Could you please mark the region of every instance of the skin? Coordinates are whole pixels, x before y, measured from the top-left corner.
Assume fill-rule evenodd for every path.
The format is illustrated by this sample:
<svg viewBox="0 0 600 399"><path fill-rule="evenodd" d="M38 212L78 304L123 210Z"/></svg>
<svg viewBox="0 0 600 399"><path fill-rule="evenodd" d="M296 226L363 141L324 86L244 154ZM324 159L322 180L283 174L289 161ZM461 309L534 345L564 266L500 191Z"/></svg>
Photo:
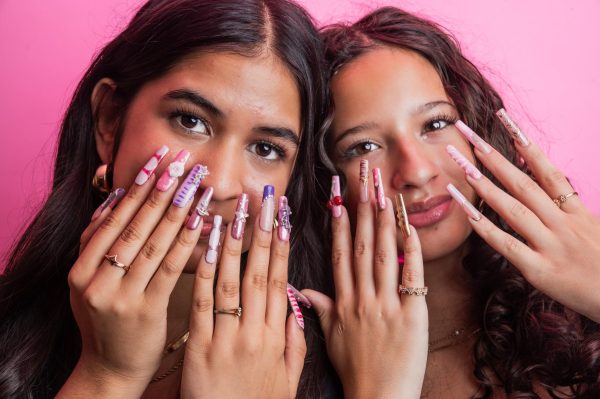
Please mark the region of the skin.
<svg viewBox="0 0 600 399"><path fill-rule="evenodd" d="M116 158L111 157L119 124L115 118L114 82L104 79L98 83L91 100L98 113L96 138L98 151L103 161L114 163L114 187L130 187L128 193L114 210L107 208L82 234L80 255L69 276L72 307L83 337L82 355L76 368L58 396L62 398L89 397L124 397L165 398L178 396L182 373L197 376L202 372L205 380L216 380L224 370L233 369L222 365L257 353L260 346L265 370L255 369L252 361L236 363L236 371L246 378L234 378L239 384L222 384L231 394L261 397L294 395L305 351L303 335L293 319L286 320L286 295L288 242L257 228L264 184L274 185L276 196L284 193L294 163L300 132L300 99L294 79L282 63L269 52L253 58L222 52L194 53L161 77L144 85L133 100L121 124L123 131ZM211 174L202 182L199 192L211 185L215 190L209 209L211 215L220 214L229 228L222 233L222 254L217 264L204 265L207 231L182 227L194 202L181 209L170 204L179 183L162 193L154 188L158 177L182 147L191 152L185 174L196 163L206 164ZM152 376L162 374L182 358L182 349L163 358L162 348L190 328L185 365L160 383L148 385ZM230 230L239 194L245 192L250 199L245 235L242 240L232 239ZM133 184L136 175L156 150L166 144L171 150L148 181L140 186ZM184 381L181 389L184 397L217 394L207 389L219 388L192 378ZM164 97L175 90L198 93L214 107L199 106L190 101ZM121 261L132 266L127 274L103 261L104 253L118 254ZM212 308L233 308L241 305L246 310L242 317L213 314ZM240 282L240 255L249 249L250 253L245 278ZM253 372L270 378L269 391L254 382ZM285 150L285 156L278 156L272 146L260 147L265 140ZM213 341L206 328L209 320L220 340ZM270 133L275 129L288 131L288 140ZM221 271L217 279L213 273L216 267ZM244 295L239 295L240 286L244 287ZM185 117L176 113L184 109Z"/></svg>

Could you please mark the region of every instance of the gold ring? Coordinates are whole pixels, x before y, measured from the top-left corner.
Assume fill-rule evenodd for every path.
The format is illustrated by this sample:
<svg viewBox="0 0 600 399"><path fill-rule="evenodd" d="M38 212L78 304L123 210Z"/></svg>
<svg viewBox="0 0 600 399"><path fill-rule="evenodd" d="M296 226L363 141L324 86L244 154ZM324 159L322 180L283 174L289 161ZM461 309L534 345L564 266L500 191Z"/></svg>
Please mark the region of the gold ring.
<svg viewBox="0 0 600 399"><path fill-rule="evenodd" d="M237 317L241 317L242 313L242 308L240 307L236 307L238 308L222 309L214 309L214 313L217 314L224 314L233 315Z"/></svg>
<svg viewBox="0 0 600 399"><path fill-rule="evenodd" d="M562 205L562 204L566 202L568 198L569 198L572 196L578 195L578 192L574 191L564 195L559 195L557 198L553 199L553 201L560 209Z"/></svg>
<svg viewBox="0 0 600 399"><path fill-rule="evenodd" d="M402 294L410 295L423 296L427 295L428 291L428 287L407 287L403 285L399 285L399 293Z"/></svg>
<svg viewBox="0 0 600 399"><path fill-rule="evenodd" d="M126 265L122 263L117 260L117 255L111 255L105 254L104 257L107 260L111 266L123 269L126 275L129 270L131 266L127 265Z"/></svg>

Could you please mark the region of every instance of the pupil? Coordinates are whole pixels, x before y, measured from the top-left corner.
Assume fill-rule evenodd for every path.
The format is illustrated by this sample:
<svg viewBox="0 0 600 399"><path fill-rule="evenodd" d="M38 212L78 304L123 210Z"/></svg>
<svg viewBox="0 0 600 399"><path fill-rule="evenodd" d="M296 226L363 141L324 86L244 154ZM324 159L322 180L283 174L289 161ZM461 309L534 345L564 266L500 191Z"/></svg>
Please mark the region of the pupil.
<svg viewBox="0 0 600 399"><path fill-rule="evenodd" d="M198 122L197 118L196 118L189 116L182 116L182 120L181 118L182 124L183 126L190 129L196 126Z"/></svg>
<svg viewBox="0 0 600 399"><path fill-rule="evenodd" d="M257 152L259 156L261 156L265 157L269 155L271 151L271 146L267 144L262 143L257 145Z"/></svg>

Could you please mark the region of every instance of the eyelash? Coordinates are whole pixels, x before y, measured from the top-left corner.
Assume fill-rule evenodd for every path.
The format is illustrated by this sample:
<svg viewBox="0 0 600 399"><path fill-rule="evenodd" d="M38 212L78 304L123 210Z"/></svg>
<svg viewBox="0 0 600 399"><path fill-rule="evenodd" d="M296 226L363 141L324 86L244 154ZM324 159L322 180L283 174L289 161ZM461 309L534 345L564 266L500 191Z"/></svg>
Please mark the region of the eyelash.
<svg viewBox="0 0 600 399"><path fill-rule="evenodd" d="M445 128L449 125L452 125L457 122L458 118L455 116L447 114L441 114L432 117L425 122L423 132L425 133L439 130L443 130ZM441 122L447 122L447 125L439 129L431 128L431 124L435 122Z"/></svg>
<svg viewBox="0 0 600 399"><path fill-rule="evenodd" d="M270 160L257 154L254 155L256 155L260 158L266 162L271 162L282 161L286 159L287 157L287 152L285 148L267 139L262 139L250 145L260 145L262 144L270 146L274 152L278 155L278 159L274 160Z"/></svg>
<svg viewBox="0 0 600 399"><path fill-rule="evenodd" d="M196 135L201 133L194 132L190 129L182 125L176 119L179 117L189 117L195 119L204 124L207 130L209 135L212 135L212 128L209 122L204 118L198 115L194 112L188 109L178 108L170 114L169 117L176 125L179 128L185 131L189 135Z"/></svg>
<svg viewBox="0 0 600 399"><path fill-rule="evenodd" d="M347 159L365 155L366 154L355 154L353 153L357 148L360 145L372 144L377 146L380 147L377 143L375 143L373 139L368 138L366 139L361 139L357 140L351 144L349 146L342 154L342 158ZM371 152L373 151L368 151Z"/></svg>

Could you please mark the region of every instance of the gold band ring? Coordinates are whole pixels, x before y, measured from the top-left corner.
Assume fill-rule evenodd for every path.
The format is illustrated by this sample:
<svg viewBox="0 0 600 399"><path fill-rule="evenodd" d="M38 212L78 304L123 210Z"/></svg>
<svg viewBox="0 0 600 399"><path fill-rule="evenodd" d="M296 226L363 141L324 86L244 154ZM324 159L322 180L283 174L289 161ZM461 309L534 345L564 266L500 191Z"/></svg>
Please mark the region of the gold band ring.
<svg viewBox="0 0 600 399"><path fill-rule="evenodd" d="M402 294L410 295L423 296L427 295L428 291L428 287L407 287L403 285L399 285L399 293Z"/></svg>
<svg viewBox="0 0 600 399"><path fill-rule="evenodd" d="M123 269L126 275L129 270L131 266L127 265L126 265L122 263L117 260L117 254L113 255L105 254L104 257L109 263L111 266Z"/></svg>
<svg viewBox="0 0 600 399"><path fill-rule="evenodd" d="M574 191L564 195L560 195L556 198L553 199L553 201L560 209L562 205L562 204L566 202L568 198L572 197L573 196L578 195L578 192Z"/></svg>
<svg viewBox="0 0 600 399"><path fill-rule="evenodd" d="M242 308L240 307L236 307L238 308L222 309L214 309L214 313L217 314L223 314L232 315L237 317L241 317L242 313Z"/></svg>

